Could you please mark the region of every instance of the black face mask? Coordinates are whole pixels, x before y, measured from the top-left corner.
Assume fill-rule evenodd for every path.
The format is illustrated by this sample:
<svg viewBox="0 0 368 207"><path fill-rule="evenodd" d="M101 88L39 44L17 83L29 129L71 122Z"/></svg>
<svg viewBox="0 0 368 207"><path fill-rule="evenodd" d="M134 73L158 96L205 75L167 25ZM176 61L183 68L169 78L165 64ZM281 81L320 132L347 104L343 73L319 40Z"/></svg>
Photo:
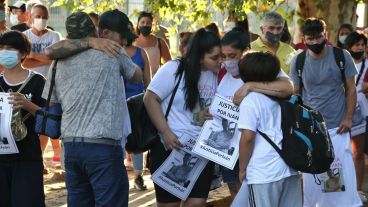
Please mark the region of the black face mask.
<svg viewBox="0 0 368 207"><path fill-rule="evenodd" d="M351 55L354 59L358 60L362 58L364 54L364 51L358 52L349 51Z"/></svg>
<svg viewBox="0 0 368 207"><path fill-rule="evenodd" d="M318 54L320 54L325 46L326 42L326 38L322 43L318 44L319 43L315 44L305 44L308 48L309 49L315 53Z"/></svg>
<svg viewBox="0 0 368 207"><path fill-rule="evenodd" d="M150 35L152 27L150 26L141 26L140 28L139 26L139 31L143 36L147 36Z"/></svg>
<svg viewBox="0 0 368 207"><path fill-rule="evenodd" d="M281 33L279 34L274 34L270 32L266 32L265 36L268 41L273 44L275 44L279 42L281 38L282 34Z"/></svg>

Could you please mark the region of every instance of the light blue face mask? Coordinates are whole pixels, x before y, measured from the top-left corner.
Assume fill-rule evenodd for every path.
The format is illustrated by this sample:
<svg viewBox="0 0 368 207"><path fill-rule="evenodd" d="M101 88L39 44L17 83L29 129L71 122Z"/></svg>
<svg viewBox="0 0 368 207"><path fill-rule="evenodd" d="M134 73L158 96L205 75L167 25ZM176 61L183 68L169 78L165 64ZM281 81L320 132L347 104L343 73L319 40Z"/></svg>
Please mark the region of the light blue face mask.
<svg viewBox="0 0 368 207"><path fill-rule="evenodd" d="M20 61L18 57L18 52L14 50L0 50L0 65L2 65L7 69L13 69Z"/></svg>
<svg viewBox="0 0 368 207"><path fill-rule="evenodd" d="M1 10L0 11L0 21L6 20L5 19L5 11Z"/></svg>

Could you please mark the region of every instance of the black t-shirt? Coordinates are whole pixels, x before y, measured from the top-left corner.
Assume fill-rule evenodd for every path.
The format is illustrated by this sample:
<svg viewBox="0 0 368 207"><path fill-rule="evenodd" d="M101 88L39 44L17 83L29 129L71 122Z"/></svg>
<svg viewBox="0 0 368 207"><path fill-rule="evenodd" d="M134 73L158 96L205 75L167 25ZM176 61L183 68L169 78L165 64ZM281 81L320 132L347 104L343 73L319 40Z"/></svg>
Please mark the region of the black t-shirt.
<svg viewBox="0 0 368 207"><path fill-rule="evenodd" d="M12 161L16 160L27 161L42 161L42 155L39 138L38 134L34 133L35 121L34 116L31 116L26 120L24 122L27 128L27 136L22 141L16 142L19 152L18 154L14 154L0 155L0 161ZM20 93L23 94L35 104L41 107L45 106L46 101L42 97L42 93L45 83L45 79L42 75L38 74L34 74L33 76L25 86ZM10 88L12 91L16 91L21 87L22 83L15 85L9 85L4 81L4 77L1 73L0 78L0 84L2 88L7 92ZM28 112L22 109L22 116L24 117Z"/></svg>
<svg viewBox="0 0 368 207"><path fill-rule="evenodd" d="M11 30L16 30L22 32L26 31L26 30L30 29L26 23L20 23L22 24L15 25L11 27Z"/></svg>

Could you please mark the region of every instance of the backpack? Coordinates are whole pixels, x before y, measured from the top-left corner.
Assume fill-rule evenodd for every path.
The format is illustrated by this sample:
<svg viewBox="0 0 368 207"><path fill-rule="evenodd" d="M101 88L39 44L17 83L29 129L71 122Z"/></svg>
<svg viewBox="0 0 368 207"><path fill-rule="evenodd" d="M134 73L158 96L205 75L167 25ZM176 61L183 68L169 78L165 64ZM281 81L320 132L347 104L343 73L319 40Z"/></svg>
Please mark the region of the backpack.
<svg viewBox="0 0 368 207"><path fill-rule="evenodd" d="M277 99L272 97L272 99L278 102L281 108L281 127L283 135L281 150L265 133L257 130L271 145L278 153L288 166L294 169L305 173L318 174L326 172L329 168L334 159L334 151L327 128L321 113L303 104L300 96L292 96L288 101Z"/></svg>
<svg viewBox="0 0 368 207"><path fill-rule="evenodd" d="M342 49L335 47L333 47L333 51L336 63L340 70L341 74L342 80L345 86L346 86L346 82L345 69L344 67L345 63L345 57ZM298 72L299 80L300 78L300 82L299 93L301 97L302 95L302 90L303 86L302 75L304 65L306 57L306 52L308 51L303 51L303 52L297 55L296 63L296 67Z"/></svg>
<svg viewBox="0 0 368 207"><path fill-rule="evenodd" d="M334 149L323 117L321 113L304 104L301 97L303 88L302 73L306 56L306 50L297 56L296 65L300 82L299 96L295 95L288 100L281 100L274 97L269 97L278 102L281 108L281 126L283 134L282 145L281 149L264 133L258 130L257 130L271 145L278 153L288 166L294 169L305 173L318 174L323 173L330 169L330 166L334 159ZM346 84L345 68L344 70L345 60L343 50L338 48L333 48L335 59L337 64L340 69L344 84Z"/></svg>

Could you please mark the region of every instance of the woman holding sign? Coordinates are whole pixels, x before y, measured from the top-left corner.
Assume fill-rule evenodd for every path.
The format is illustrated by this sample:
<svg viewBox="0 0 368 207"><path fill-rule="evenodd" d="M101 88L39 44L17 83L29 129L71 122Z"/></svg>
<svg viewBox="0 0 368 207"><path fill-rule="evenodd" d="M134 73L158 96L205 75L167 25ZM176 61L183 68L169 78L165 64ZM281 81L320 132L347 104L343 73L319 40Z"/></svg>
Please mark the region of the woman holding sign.
<svg viewBox="0 0 368 207"><path fill-rule="evenodd" d="M21 122L25 125L26 129L25 133L16 134L12 128L13 134L19 153L15 154L0 154L0 206L24 206L41 207L45 206L45 199L43 185L43 166L40 142L38 136L34 131L34 117L35 111L45 104L45 100L41 97L45 81L43 76L32 72L23 68L21 64L30 52L31 46L26 36L22 33L15 31L10 31L0 35L0 64L5 68L3 72L0 76L0 86L1 92L10 92L10 98L9 103L13 105L13 120L15 112L21 114Z"/></svg>
<svg viewBox="0 0 368 207"><path fill-rule="evenodd" d="M154 149L151 149L150 165L149 167L152 175L169 155L172 149L179 149L182 145L179 140L182 133L187 133L193 137L198 137L202 126L205 119L204 116L206 108L210 105L217 86L216 76L221 64L221 55L220 40L214 33L206 31L202 28L197 31L189 44L187 52L182 59L174 61L170 61L160 68L148 87L147 91L144 98L144 103L152 121L160 133L162 144L158 144ZM206 202L210 188L214 166L212 162L208 163L198 178L187 200L184 202L184 206L204 206ZM180 206L181 200L162 188L155 184L156 199L159 206ZM178 81L180 81L178 89L174 97L171 109L166 120L164 114L168 106L171 96ZM179 79L181 73L183 73L181 80Z"/></svg>

